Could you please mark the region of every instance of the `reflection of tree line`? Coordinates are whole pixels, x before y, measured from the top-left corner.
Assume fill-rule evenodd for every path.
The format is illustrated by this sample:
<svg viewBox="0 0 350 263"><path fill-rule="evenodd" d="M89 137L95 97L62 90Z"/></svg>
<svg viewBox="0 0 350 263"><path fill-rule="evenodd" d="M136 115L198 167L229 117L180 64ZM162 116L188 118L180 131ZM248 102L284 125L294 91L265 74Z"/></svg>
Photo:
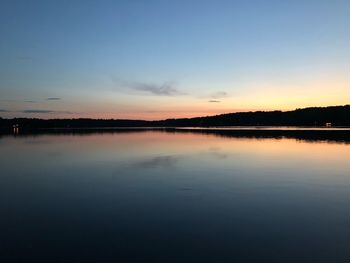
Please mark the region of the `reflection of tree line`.
<svg viewBox="0 0 350 263"><path fill-rule="evenodd" d="M210 135L219 136L227 138L254 138L258 139L271 138L277 139L288 138L309 141L328 141L350 143L350 130L277 130L279 129L271 130L263 130L259 129L255 130L223 130L217 129L213 130L207 129L177 129L175 132L203 134Z"/></svg>
<svg viewBox="0 0 350 263"><path fill-rule="evenodd" d="M302 130L256 129L223 129L189 128L184 129L178 128L105 128L107 129L93 128L87 129L81 128L83 129L58 129L24 130L15 136L39 136L44 134L61 135L66 135L85 136L99 134L121 134L130 133L153 132L159 132L179 134L188 134L209 135L230 138L255 138L257 139L272 138L276 139L289 138L308 141L322 141L337 142L350 143L350 130L344 129L336 129L332 130L328 129L316 130Z"/></svg>

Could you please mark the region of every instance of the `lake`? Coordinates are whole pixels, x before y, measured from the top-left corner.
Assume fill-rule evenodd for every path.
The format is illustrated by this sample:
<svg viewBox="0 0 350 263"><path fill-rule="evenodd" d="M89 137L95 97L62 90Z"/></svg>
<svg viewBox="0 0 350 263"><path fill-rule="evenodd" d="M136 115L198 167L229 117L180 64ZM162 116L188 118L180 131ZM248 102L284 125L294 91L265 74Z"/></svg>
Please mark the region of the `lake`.
<svg viewBox="0 0 350 263"><path fill-rule="evenodd" d="M71 133L16 136L1 136L0 142L0 262L349 262L350 254L350 145L347 141L308 136L247 136L210 132L129 131L77 134Z"/></svg>

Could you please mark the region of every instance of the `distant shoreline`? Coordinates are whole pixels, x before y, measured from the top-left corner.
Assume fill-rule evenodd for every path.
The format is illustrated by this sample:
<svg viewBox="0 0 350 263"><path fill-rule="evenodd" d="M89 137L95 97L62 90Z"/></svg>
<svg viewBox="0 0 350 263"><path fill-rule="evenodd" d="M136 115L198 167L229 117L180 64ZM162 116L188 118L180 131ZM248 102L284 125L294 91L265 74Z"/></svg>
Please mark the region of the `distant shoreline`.
<svg viewBox="0 0 350 263"><path fill-rule="evenodd" d="M16 118L8 119L0 118L0 130L4 131L6 130L10 131L15 128L17 128L22 131L27 131L39 129L89 129L96 128L100 129L125 128L189 128L193 127L200 128L211 128L216 127L220 128L231 127L256 127L260 128L267 127L305 127L316 128L325 127L329 128L336 127L350 127L350 104L343 106L315 107L301 109L297 109L293 111L267 111L245 112L232 113L210 116L190 118L170 119L155 121L138 120L116 119L90 119L86 118L72 119L48 119L26 118Z"/></svg>

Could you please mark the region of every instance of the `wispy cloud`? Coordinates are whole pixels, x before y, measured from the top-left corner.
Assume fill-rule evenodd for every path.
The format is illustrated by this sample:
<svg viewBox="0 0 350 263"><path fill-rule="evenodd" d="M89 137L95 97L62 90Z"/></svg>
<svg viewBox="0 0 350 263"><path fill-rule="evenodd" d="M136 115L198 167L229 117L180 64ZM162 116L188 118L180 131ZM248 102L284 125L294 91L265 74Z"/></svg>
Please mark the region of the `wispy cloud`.
<svg viewBox="0 0 350 263"><path fill-rule="evenodd" d="M33 114L51 114L55 113L64 114L73 114L76 112L64 111L49 110L45 109L32 109L16 110L12 110L0 109L0 113L16 113Z"/></svg>
<svg viewBox="0 0 350 263"><path fill-rule="evenodd" d="M50 97L45 100L52 101L57 101L62 99L58 97Z"/></svg>
<svg viewBox="0 0 350 263"><path fill-rule="evenodd" d="M1 99L0 101L5 102L24 102L22 100L18 100L6 99Z"/></svg>
<svg viewBox="0 0 350 263"><path fill-rule="evenodd" d="M21 111L23 113L53 113L56 111L48 110L33 109L30 109Z"/></svg>
<svg viewBox="0 0 350 263"><path fill-rule="evenodd" d="M127 81L121 80L117 78L113 78L113 81L119 86L127 88L136 91L140 92L147 95L162 96L176 96L185 95L186 93L179 90L175 82L171 82L171 81L160 83L161 84L153 83L139 82Z"/></svg>
<svg viewBox="0 0 350 263"><path fill-rule="evenodd" d="M214 99L218 99L228 97L229 94L227 92L223 91L220 91L213 93L209 96Z"/></svg>
<svg viewBox="0 0 350 263"><path fill-rule="evenodd" d="M185 93L180 92L173 83L169 82L166 82L160 85L155 84L151 84L139 83L133 86L135 87L132 87L136 90L143 91L149 93L153 94L151 95L162 96L173 96L182 95Z"/></svg>
<svg viewBox="0 0 350 263"><path fill-rule="evenodd" d="M225 91L215 91L217 92L208 93L205 95L199 96L199 98L204 99L208 99L206 100L210 103L220 103L223 101L221 100L230 96L230 94Z"/></svg>
<svg viewBox="0 0 350 263"><path fill-rule="evenodd" d="M7 102L24 103L22 102L29 103L38 103L38 101L30 100L22 100L10 99L6 99L4 100L0 100L0 101Z"/></svg>
<svg viewBox="0 0 350 263"><path fill-rule="evenodd" d="M20 111L21 113L34 114L40 113L42 114L59 113L69 114L73 114L72 112L66 111L58 111L52 110L36 109L28 109Z"/></svg>

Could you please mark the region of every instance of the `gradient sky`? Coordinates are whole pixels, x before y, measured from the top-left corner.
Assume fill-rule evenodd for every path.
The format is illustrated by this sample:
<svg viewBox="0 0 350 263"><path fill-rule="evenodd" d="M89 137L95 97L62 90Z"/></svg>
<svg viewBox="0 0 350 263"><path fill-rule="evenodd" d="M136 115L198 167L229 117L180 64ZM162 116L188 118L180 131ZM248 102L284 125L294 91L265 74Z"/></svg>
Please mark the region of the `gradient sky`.
<svg viewBox="0 0 350 263"><path fill-rule="evenodd" d="M285 110L311 106L342 105L350 103L350 1L327 0L283 0L199 1L164 0L84 1L72 0L68 1L2 0L0 4L0 117L39 117L43 118L66 117L157 119L172 117L189 117L239 111L280 109Z"/></svg>

